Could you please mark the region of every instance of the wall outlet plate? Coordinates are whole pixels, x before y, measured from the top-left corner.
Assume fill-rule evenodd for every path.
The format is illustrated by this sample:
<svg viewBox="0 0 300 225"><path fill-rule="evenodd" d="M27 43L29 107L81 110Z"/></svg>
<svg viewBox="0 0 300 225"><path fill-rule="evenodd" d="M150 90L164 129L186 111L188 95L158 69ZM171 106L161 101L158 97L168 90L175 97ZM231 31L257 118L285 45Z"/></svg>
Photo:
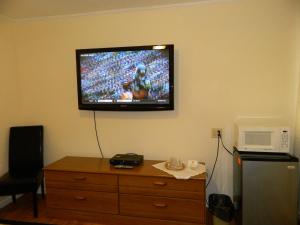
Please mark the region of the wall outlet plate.
<svg viewBox="0 0 300 225"><path fill-rule="evenodd" d="M211 138L218 138L218 131L222 132L221 133L221 137L223 134L222 128L212 128L211 131Z"/></svg>

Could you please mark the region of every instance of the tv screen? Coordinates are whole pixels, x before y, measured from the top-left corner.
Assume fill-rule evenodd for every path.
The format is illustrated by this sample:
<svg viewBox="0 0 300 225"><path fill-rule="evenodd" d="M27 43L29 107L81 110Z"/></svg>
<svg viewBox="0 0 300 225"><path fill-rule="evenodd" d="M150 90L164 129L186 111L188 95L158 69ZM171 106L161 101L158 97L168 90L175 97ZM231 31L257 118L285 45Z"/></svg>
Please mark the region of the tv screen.
<svg viewBox="0 0 300 225"><path fill-rule="evenodd" d="M122 47L114 48L82 49L76 50L77 73L78 95L78 103L79 109L88 110L110 110L114 111L123 110L139 111L162 110L174 110L174 45L153 45L151 46Z"/></svg>

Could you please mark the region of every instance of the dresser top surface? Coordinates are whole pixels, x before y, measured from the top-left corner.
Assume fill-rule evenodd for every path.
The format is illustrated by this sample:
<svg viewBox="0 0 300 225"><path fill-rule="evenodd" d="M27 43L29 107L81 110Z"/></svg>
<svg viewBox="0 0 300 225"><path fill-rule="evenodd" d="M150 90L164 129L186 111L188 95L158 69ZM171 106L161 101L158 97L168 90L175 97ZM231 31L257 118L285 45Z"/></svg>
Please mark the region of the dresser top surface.
<svg viewBox="0 0 300 225"><path fill-rule="evenodd" d="M136 167L132 169L117 169L109 164L109 159L105 159L90 157L77 157L67 156L59 160L50 164L43 169L46 171L63 171L76 172L95 173L108 174L125 175L146 176L173 177L173 176L152 166L153 165L163 161L151 160L144 160L143 165ZM190 179L206 179L206 172L193 177Z"/></svg>

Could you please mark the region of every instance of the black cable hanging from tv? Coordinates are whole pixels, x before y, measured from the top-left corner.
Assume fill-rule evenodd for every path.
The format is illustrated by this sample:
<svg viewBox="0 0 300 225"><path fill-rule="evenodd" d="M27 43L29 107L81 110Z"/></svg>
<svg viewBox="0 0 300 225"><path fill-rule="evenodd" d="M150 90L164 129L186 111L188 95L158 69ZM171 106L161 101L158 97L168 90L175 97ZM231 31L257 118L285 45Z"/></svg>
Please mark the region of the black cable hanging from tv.
<svg viewBox="0 0 300 225"><path fill-rule="evenodd" d="M104 156L100 143L98 135L97 127L96 118L96 113L97 112L93 111L94 125L96 137L97 142L98 146L101 156L101 158L104 158Z"/></svg>

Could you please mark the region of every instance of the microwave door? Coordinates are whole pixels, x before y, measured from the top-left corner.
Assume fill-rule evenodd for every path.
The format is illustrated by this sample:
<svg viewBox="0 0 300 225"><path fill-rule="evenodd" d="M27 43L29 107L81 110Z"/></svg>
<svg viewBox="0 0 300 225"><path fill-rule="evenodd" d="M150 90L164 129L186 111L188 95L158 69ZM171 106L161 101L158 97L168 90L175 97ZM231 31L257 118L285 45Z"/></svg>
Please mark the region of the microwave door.
<svg viewBox="0 0 300 225"><path fill-rule="evenodd" d="M244 145L243 148L246 151L264 151L268 152L268 151L272 152L274 151L274 147L269 145L268 146L264 145Z"/></svg>

